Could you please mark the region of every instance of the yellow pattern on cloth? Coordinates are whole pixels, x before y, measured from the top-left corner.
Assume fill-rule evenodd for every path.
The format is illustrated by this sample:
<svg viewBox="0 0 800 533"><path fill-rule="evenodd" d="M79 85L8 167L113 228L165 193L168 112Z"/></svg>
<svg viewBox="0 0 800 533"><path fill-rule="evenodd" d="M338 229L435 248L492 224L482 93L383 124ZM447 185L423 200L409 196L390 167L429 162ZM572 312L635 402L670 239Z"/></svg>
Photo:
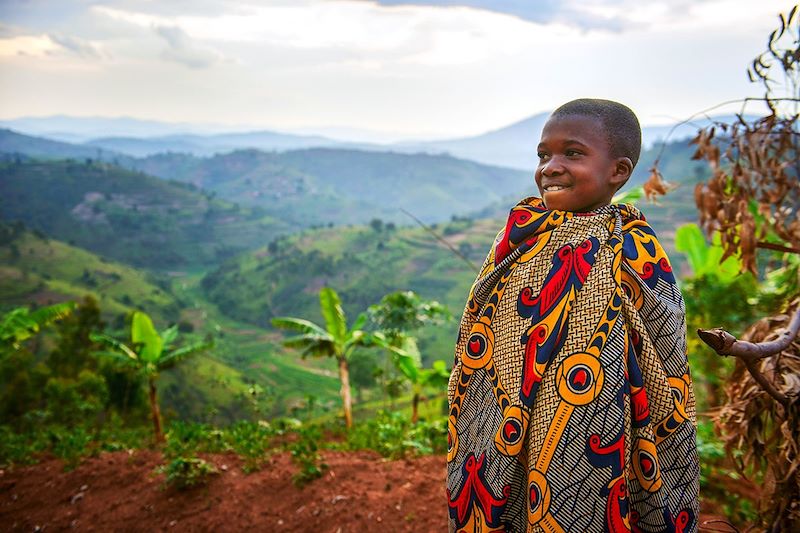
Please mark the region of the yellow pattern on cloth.
<svg viewBox="0 0 800 533"><path fill-rule="evenodd" d="M450 531L468 532L581 531L697 531L699 466L696 449L694 401L686 356L684 306L664 250L639 210L629 205L611 205L588 214L548 211L538 198L528 198L513 208L471 289L459 331L455 363L448 390L448 491Z"/></svg>

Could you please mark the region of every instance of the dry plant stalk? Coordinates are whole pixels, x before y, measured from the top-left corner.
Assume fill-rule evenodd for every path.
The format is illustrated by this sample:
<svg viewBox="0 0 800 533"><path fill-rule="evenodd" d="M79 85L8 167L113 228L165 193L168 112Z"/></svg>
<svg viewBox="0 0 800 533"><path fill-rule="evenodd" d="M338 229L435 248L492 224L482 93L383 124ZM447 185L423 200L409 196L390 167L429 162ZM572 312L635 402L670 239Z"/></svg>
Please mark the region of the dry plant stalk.
<svg viewBox="0 0 800 533"><path fill-rule="evenodd" d="M749 122L742 112L737 114L737 121L731 124L718 123L700 130L692 142L697 148L693 158L708 161L712 171L712 179L695 187L695 201L700 212L700 222L709 235L719 230L725 258L735 254L742 259L743 269L756 274L756 248L761 248L800 253L800 139L798 133L798 105L800 99L800 18L796 5L787 16L779 14L780 26L768 36L767 50L754 59L748 71L749 80L763 85L764 96L760 98L745 98L743 104L756 100L765 104L769 114ZM782 240L781 244L764 242L768 236Z"/></svg>
<svg viewBox="0 0 800 533"><path fill-rule="evenodd" d="M787 331L791 334L800 324L800 297L790 305L789 313L762 319L755 324L742 336L743 340L758 344L784 341L785 348L769 356L746 351L737 357L737 365L725 390L728 398L714 419L728 453L734 460L737 468L745 477L763 471L762 490L759 499L759 514L772 531L800 531L800 341L795 330L793 337L787 342ZM748 370L750 365L774 386L775 391L787 399L786 405L776 400ZM743 455L736 455L739 450L743 451Z"/></svg>
<svg viewBox="0 0 800 533"><path fill-rule="evenodd" d="M709 235L719 232L724 253L722 261L734 255L741 259L743 270L757 275L757 250L761 248L800 255L800 113L800 19L796 5L787 16L779 15L780 26L768 36L767 50L754 59L748 71L750 80L763 85L764 97L743 99L741 103L762 102L767 108L767 115L755 120L746 118L743 107L734 124L716 123L700 130L692 142L697 146L693 158L708 161L712 174L709 180L696 186L695 195L701 225ZM723 329L697 331L701 338L721 355L734 355L738 361L725 389L728 399L717 414L715 421L729 456L743 475L763 476L762 491L758 498L760 519L773 531L800 531L800 338L800 297L794 296L786 314L761 319L738 340Z"/></svg>

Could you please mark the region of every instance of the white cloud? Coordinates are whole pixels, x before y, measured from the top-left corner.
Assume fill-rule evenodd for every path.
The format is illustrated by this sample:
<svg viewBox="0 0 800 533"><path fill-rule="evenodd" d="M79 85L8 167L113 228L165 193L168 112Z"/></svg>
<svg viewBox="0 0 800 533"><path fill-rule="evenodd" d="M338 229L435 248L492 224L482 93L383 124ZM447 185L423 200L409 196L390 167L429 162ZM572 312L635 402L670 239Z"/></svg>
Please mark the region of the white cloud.
<svg viewBox="0 0 800 533"><path fill-rule="evenodd" d="M193 40L178 26L155 26L154 31L165 40L169 47L161 54L165 59L179 63L192 68L207 68L223 60L223 55L210 47L201 45Z"/></svg>
<svg viewBox="0 0 800 533"><path fill-rule="evenodd" d="M40 57L45 56L59 49L59 47L48 35L20 35L12 37L0 39L0 57L21 56L27 56Z"/></svg>
<svg viewBox="0 0 800 533"><path fill-rule="evenodd" d="M103 59L108 55L96 44L78 37L54 33L48 36L53 42L65 49L81 57L88 59Z"/></svg>
<svg viewBox="0 0 800 533"><path fill-rule="evenodd" d="M413 134L466 135L497 127L583 95L623 100L641 113L644 122L667 115L680 118L718 102L742 96L750 89L743 72L749 60L760 52L782 6L778 0L655 0L542 0L543 9L528 18L496 7L513 5L529 11L540 2L471 0L392 1L390 7L373 0L197 0L164 0L145 2L130 0L64 0L52 4L39 0L38 10L28 10L23 20L12 10L0 10L0 116L55 113L129 115L177 121L238 122L278 128L341 125ZM470 5L441 7L443 3ZM96 61L95 52L107 60Z"/></svg>

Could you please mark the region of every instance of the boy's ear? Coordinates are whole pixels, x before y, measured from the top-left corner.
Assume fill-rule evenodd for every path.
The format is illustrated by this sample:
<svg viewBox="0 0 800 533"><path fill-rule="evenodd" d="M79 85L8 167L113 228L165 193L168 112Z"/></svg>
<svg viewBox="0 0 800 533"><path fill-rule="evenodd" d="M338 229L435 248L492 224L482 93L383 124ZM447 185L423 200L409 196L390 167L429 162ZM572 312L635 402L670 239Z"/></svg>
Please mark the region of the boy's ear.
<svg viewBox="0 0 800 533"><path fill-rule="evenodd" d="M624 185L631 176L634 166L631 159L627 157L621 157L616 160L614 170L611 177L611 183L618 188Z"/></svg>

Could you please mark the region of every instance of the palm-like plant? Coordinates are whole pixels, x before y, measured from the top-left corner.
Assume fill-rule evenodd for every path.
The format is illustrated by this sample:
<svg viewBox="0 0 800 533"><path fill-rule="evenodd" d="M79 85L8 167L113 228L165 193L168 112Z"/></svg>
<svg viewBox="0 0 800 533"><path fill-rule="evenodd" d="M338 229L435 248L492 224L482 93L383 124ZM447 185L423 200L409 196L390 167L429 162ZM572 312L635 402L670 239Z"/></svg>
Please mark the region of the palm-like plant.
<svg viewBox="0 0 800 533"><path fill-rule="evenodd" d="M388 344L384 346L390 351L393 363L398 370L412 385L412 423L416 424L418 420L419 403L422 398L424 387L428 386L443 389L447 386L450 374L445 362L441 360L434 361L431 368L423 368L420 354L415 337L401 334L394 340L401 346L393 346Z"/></svg>
<svg viewBox="0 0 800 533"><path fill-rule="evenodd" d="M349 357L356 347L375 344L376 339L362 329L368 320L365 314L359 315L352 326L348 328L345 314L342 308L340 298L334 289L326 287L320 290L320 305L325 324L325 328L310 321L298 318L286 317L273 318L272 324L277 327L298 332L299 334L282 341L285 346L301 350L302 357L310 356L319 357L333 357L337 360L341 387L340 393L344 408L345 424L348 429L352 427L352 401L349 380Z"/></svg>
<svg viewBox="0 0 800 533"><path fill-rule="evenodd" d="M135 311L132 318L130 332L130 346L107 335L94 333L89 338L107 347L108 351L94 352L98 356L110 358L119 363L140 372L147 378L149 390L149 398L156 442L164 441L157 395L156 382L160 371L171 368L184 359L213 347L213 341L197 342L178 348L172 346L178 335L177 326L173 326L159 333L155 328L150 317L145 312Z"/></svg>
<svg viewBox="0 0 800 533"><path fill-rule="evenodd" d="M76 306L75 302L63 302L31 311L26 307L15 308L0 317L0 355L19 349L22 342L35 335L45 326L69 315Z"/></svg>

